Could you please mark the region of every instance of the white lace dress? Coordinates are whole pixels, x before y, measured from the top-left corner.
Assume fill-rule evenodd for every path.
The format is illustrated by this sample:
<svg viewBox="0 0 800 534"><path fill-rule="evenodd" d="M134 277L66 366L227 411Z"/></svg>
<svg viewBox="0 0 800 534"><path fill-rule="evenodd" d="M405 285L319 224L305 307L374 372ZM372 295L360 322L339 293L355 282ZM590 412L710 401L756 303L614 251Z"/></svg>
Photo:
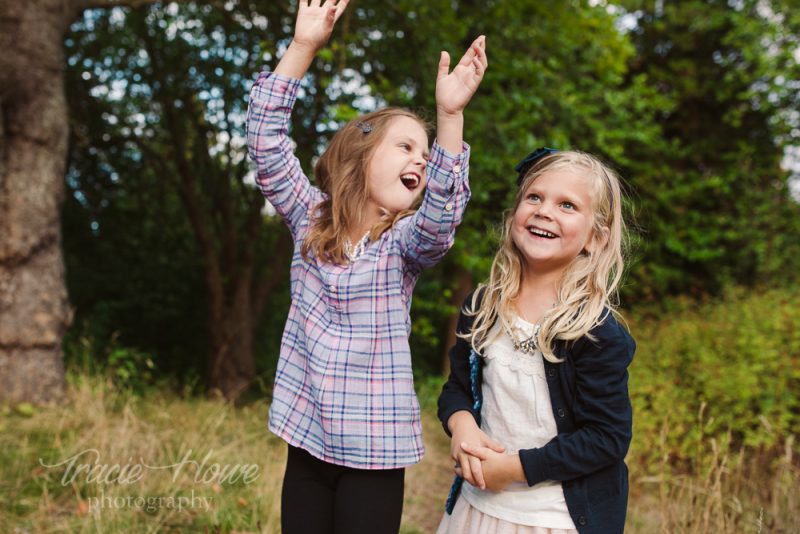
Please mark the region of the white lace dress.
<svg viewBox="0 0 800 534"><path fill-rule="evenodd" d="M500 326L496 326L490 334L492 341L484 351L481 424L482 430L505 446L508 454L512 454L521 449L543 446L557 434L557 430L544 371L543 357L540 351L531 354L516 350L510 337ZM445 514L437 534L457 533L462 534L513 534L578 533L568 512L561 483L556 481L546 481L531 487L524 483L515 483L500 493L480 490L465 482L451 516ZM533 335L534 326L517 317L514 324L515 334L526 337Z"/></svg>

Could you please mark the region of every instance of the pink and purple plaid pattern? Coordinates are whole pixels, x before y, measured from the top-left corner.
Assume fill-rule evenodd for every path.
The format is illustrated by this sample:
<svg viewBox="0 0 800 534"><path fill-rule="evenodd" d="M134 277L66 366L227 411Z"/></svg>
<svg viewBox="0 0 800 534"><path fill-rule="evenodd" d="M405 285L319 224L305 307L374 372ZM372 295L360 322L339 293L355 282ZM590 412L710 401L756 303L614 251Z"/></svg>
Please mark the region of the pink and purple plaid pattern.
<svg viewBox="0 0 800 534"><path fill-rule="evenodd" d="M409 344L411 295L420 271L440 260L453 243L455 228L460 223L469 197L468 172L469 148L466 144L458 157L447 153L435 142L427 168L428 184L420 209L413 215L402 220L375 241L368 243L365 253L347 267L301 258L300 247L309 227L309 218L324 194L310 183L294 154L288 132L291 111L300 87L300 81L265 72L259 76L251 91L247 122L249 151L257 167L257 182L262 192L286 222L294 238L294 253L290 273L292 301L283 336L269 419L269 429L290 444L302 448L326 462L363 469L387 469L409 466L419 461L423 454L419 406L414 389Z"/></svg>

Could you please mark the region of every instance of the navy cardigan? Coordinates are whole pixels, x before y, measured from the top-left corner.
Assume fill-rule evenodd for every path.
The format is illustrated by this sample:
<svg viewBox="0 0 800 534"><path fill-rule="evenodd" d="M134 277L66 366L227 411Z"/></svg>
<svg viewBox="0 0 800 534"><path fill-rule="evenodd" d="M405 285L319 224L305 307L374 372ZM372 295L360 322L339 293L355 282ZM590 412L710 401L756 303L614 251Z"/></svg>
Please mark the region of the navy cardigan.
<svg viewBox="0 0 800 534"><path fill-rule="evenodd" d="M627 468L624 461L632 435L632 409L628 393L628 368L635 350L635 342L608 310L604 310L605 319L590 331L595 340L585 336L573 342L557 341L553 351L562 363L543 362L558 434L542 448L525 449L518 451L524 472L530 486L546 480L561 480L568 510L580 534L611 534L623 532L627 507L628 489ZM448 435L447 421L455 411L468 410L480 425L481 369L483 359L465 339L459 338L449 352L451 371L438 400L438 415ZM458 333L468 333L471 329L474 318L461 312L457 329ZM447 506L451 509L461 484L456 481ZM464 304L471 302L471 294Z"/></svg>

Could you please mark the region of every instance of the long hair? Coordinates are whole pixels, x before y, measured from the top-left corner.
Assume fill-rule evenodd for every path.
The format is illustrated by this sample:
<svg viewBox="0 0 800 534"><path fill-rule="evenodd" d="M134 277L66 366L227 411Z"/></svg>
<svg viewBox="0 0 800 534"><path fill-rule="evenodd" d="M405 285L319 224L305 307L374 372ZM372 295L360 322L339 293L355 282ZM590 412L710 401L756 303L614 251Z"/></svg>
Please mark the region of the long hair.
<svg viewBox="0 0 800 534"><path fill-rule="evenodd" d="M421 118L411 111L402 108L388 107L359 117L349 122L336 133L316 164L314 174L321 191L325 194L325 199L316 206L312 224L301 248L302 255L306 260L310 251L320 260L342 265L347 263L344 247L350 228L363 222L365 214L364 206L369 198L367 179L367 170L376 148L383 139L392 120L402 115L417 120L427 134L428 126ZM386 213L370 230L370 240L375 240L401 218L414 213L416 207L395 213Z"/></svg>
<svg viewBox="0 0 800 534"><path fill-rule="evenodd" d="M531 184L545 172L565 170L585 176L589 182L593 219L591 239L596 241L591 253L580 254L567 266L557 284L557 303L542 322L537 341L544 357L553 363L561 361L553 354L556 339L568 341L579 339L606 318L602 314L604 307L616 314L617 291L624 269L623 248L626 244L625 224L622 215L620 181L616 173L592 155L576 151L560 151L541 158L526 174L517 193L513 209L506 212L499 249L493 261L488 280L481 284L464 312L475 317L473 331L460 334L480 351L490 342L489 333L497 320L509 331L514 317L514 300L519 294L524 274L524 257L513 241L511 231L514 214Z"/></svg>

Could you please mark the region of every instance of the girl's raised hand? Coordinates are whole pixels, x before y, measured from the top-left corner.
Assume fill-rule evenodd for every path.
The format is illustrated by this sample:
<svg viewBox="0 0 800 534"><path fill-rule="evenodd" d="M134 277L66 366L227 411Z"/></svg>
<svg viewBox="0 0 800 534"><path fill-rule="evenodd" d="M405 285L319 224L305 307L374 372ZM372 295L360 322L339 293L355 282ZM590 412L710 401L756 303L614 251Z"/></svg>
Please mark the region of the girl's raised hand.
<svg viewBox="0 0 800 534"><path fill-rule="evenodd" d="M293 41L299 45L306 47L315 51L321 48L328 40L335 24L346 8L349 0L300 0L298 10Z"/></svg>
<svg viewBox="0 0 800 534"><path fill-rule="evenodd" d="M483 78L485 71L488 66L488 61L485 49L486 43L486 36L478 36L452 71L449 73L450 59L448 52L441 53L438 71L436 89L436 95L437 111L448 114L456 114L462 112L477 89Z"/></svg>

